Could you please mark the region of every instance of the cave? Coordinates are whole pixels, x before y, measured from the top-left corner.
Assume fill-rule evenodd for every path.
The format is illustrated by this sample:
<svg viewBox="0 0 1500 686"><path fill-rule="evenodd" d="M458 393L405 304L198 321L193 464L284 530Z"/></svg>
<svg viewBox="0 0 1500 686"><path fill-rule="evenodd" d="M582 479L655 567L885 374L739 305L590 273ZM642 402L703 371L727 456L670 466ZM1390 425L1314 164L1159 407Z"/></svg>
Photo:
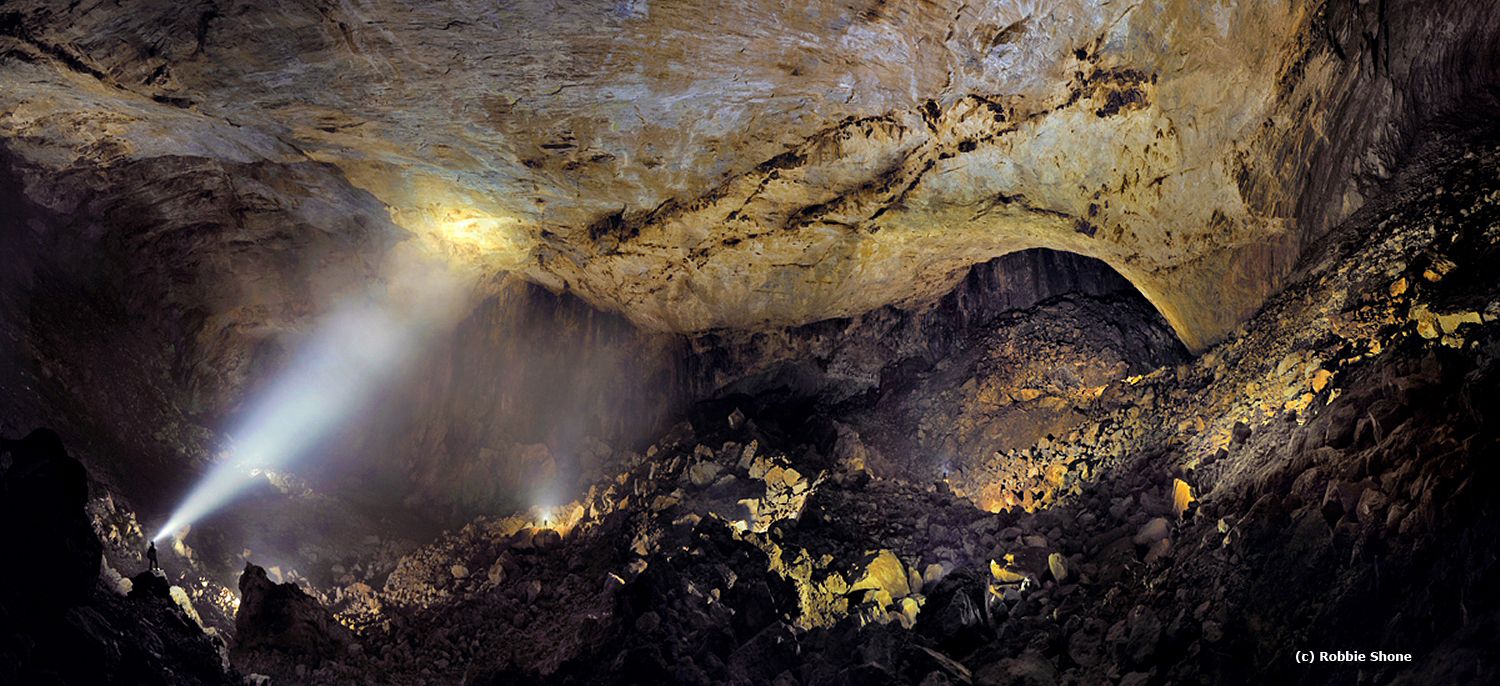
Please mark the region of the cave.
<svg viewBox="0 0 1500 686"><path fill-rule="evenodd" d="M0 684L774 684L1436 684L1500 683L1500 279L1500 3L1451 0L832 2L474 1L0 1L0 609Z"/></svg>

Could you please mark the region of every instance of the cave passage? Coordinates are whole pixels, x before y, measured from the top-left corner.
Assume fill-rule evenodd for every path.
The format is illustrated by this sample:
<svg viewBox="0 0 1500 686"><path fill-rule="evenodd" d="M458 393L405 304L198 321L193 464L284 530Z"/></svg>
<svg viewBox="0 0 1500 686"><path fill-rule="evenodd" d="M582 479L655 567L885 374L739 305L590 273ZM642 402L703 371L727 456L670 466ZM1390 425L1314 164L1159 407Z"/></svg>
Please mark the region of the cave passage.
<svg viewBox="0 0 1500 686"><path fill-rule="evenodd" d="M0 549L0 684L619 686L637 685L1434 684L1495 682L1500 671L1500 460L1500 129L1500 3L1430 0L1241 2L740 2L272 3L0 2Z"/></svg>

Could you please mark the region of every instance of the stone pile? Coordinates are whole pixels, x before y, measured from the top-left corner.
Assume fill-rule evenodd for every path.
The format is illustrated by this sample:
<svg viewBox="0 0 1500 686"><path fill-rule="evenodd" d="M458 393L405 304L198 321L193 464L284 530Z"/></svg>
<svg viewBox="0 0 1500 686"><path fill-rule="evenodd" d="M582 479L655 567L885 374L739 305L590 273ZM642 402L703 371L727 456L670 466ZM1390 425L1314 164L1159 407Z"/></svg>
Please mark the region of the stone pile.
<svg viewBox="0 0 1500 686"><path fill-rule="evenodd" d="M814 416L828 431L792 434L756 410L727 411L677 426L643 454L617 452L586 496L543 521L527 515L477 520L402 558L383 587L358 590L363 650L294 675L304 683L356 683L375 673L390 683L722 684L1042 684L1243 682L1250 676L1294 682L1349 676L1295 664L1294 650L1364 644L1412 651L1424 660L1369 669L1370 678L1384 682L1418 670L1460 682L1486 678L1496 667L1475 636L1500 624L1500 566L1480 543L1500 534L1491 499L1500 476L1484 455L1500 450L1500 412L1489 392L1500 378L1500 343L1489 314L1500 300L1494 282L1474 275L1500 254L1500 146L1459 166L1430 170L1423 183L1397 189L1394 212L1356 216L1348 231L1319 248L1330 253L1225 344L1191 362L1110 379L1066 431L972 461L943 478L921 463L905 473L879 470L880 439L841 419ZM1424 334L1425 312L1478 312L1435 324L1442 337ZM1464 204L1434 190L1461 189ZM1383 225L1377 241L1358 229ZM983 495L995 485L1010 500Z"/></svg>

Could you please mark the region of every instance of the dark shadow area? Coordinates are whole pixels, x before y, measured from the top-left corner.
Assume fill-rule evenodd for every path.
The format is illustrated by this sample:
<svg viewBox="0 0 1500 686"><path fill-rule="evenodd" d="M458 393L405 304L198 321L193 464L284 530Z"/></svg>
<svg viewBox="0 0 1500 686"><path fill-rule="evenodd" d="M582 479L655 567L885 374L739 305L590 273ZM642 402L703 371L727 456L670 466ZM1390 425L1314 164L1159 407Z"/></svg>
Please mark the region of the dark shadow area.
<svg viewBox="0 0 1500 686"><path fill-rule="evenodd" d="M827 406L866 393L879 391L927 370L968 345L1003 316L1019 317L1047 301L1064 296L1117 301L1124 309L1117 315L1121 348L1141 365L1153 366L1185 358L1186 352L1162 318L1128 281L1100 260L1048 249L1032 249L1009 254L972 267L951 292L932 304L914 309L885 307L857 317L836 319L780 330L757 332L714 332L694 338L689 368L699 396L744 394L753 395L773 391L793 396L815 397Z"/></svg>
<svg viewBox="0 0 1500 686"><path fill-rule="evenodd" d="M240 678L222 660L223 643L205 633L171 598L168 583L158 570L143 570L136 576L129 598L108 584L100 575L103 547L87 511L88 475L82 464L69 454L58 434L49 429L35 429L21 439L0 441L0 454L8 453L10 463L0 475L0 548L6 551L5 565L0 565L0 684L228 684Z"/></svg>

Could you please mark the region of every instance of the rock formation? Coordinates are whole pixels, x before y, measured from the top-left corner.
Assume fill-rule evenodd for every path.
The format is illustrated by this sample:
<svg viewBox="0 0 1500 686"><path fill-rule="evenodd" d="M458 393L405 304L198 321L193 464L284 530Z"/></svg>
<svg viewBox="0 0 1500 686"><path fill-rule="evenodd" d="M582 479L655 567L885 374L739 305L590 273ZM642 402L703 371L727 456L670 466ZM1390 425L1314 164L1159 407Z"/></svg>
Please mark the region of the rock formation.
<svg viewBox="0 0 1500 686"><path fill-rule="evenodd" d="M23 439L0 442L0 453L9 453L10 463L0 479L0 504L3 508L3 523L0 527L0 549L6 550L11 561L0 573L5 603L20 614L29 609L43 614L88 602L99 573L102 547L83 510L87 499L87 472L78 460L69 455L57 433L45 428L31 431Z"/></svg>
<svg viewBox="0 0 1500 686"><path fill-rule="evenodd" d="M283 174L326 178L319 194L277 182L223 188L259 213L292 211L316 216L341 203L343 178L392 208L396 223L429 239L433 249L494 269L518 270L658 330L683 331L802 323L935 298L950 289L969 265L1029 247L1050 247L1102 258L1138 286L1193 349L1217 341L1274 291L1310 242L1362 204L1427 123L1445 115L1482 109L1493 78L1498 13L1486 4L1451 2L1245 4L1211 8L1185 1L1136 6L1073 0L1055 5L931 3L917 7L821 2L789 10L771 4L722 7L612 0L558 7L534 1L484 9L441 3L415 9L382 2L340 7L146 3L125 14L97 4L10 3L2 18L7 83L3 129L33 198L55 209L77 207L65 190L41 181L58 172L101 176L150 165L179 178ZM322 235L359 242L375 227L368 224ZM233 316L220 304L215 328L233 330Z"/></svg>
<svg viewBox="0 0 1500 686"><path fill-rule="evenodd" d="M0 577L0 683L131 684L150 683L174 685L226 684L237 678L226 662L222 643L209 636L172 600L168 581L158 572L145 571L134 577L135 585L128 599L104 584L100 575L102 545L86 513L88 474L79 461L70 456L57 432L38 428L19 440L3 441L12 460L0 479L0 502L5 507L1 545L8 555Z"/></svg>
<svg viewBox="0 0 1500 686"><path fill-rule="evenodd" d="M297 664L317 664L326 658L343 656L351 644L348 634L318 602L291 583L276 583L270 580L264 568L248 563L239 581L240 603L235 619L236 635L235 650L251 658L260 652L286 658Z"/></svg>
<svg viewBox="0 0 1500 686"><path fill-rule="evenodd" d="M1479 682L1500 670L1487 639L1500 622L1495 484L1500 236L1500 4L1457 0L1113 1L510 2L7 1L0 6L0 428L6 438L0 547L24 562L0 568L0 682L359 684L872 684ZM351 302L399 310L391 337L354 326L331 354L382 360L312 375L300 361ZM180 527L183 496L211 470L243 487ZM267 450L248 435L267 402L285 416ZM1383 651L1353 666L1298 655ZM163 570L143 571L147 539L158 538ZM345 408L316 393L355 379ZM316 391L290 401L276 392L289 377Z"/></svg>

